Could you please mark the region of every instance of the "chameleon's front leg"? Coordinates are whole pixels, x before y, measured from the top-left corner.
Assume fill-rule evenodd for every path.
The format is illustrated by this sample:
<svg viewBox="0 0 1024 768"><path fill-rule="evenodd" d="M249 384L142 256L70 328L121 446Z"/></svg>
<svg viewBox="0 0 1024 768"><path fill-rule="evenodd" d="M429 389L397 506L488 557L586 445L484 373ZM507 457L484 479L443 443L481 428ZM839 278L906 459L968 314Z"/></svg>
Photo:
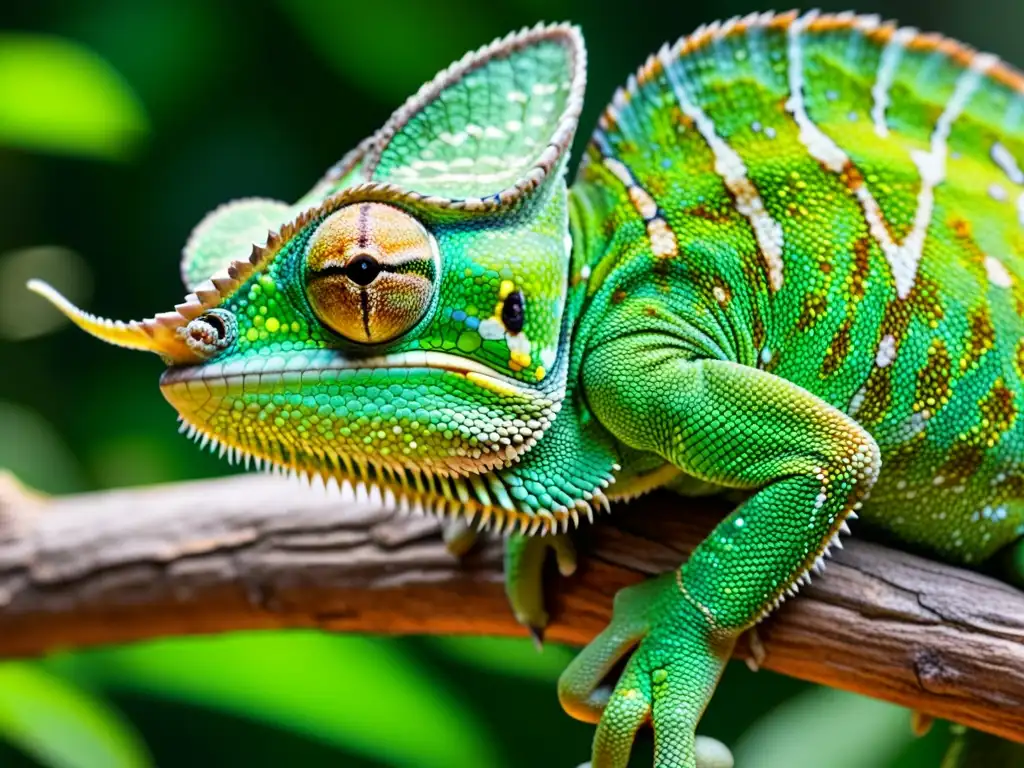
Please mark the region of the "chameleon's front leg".
<svg viewBox="0 0 1024 768"><path fill-rule="evenodd" d="M549 548L554 552L559 572L564 576L570 576L575 572L577 563L575 550L570 537L566 534L535 536L512 534L506 539L504 562L506 593L511 607L517 621L528 629L539 647L549 618L544 606L543 571ZM462 557L473 547L479 532L469 523L458 519L445 522L442 529L446 548L453 556Z"/></svg>
<svg viewBox="0 0 1024 768"><path fill-rule="evenodd" d="M554 552L559 571L564 576L570 576L575 572L577 563L574 546L567 534L551 534L539 536L527 536L515 534L506 539L504 563L506 594L517 621L528 628L538 646L542 642L544 630L548 622L548 614L544 607L543 570L549 548Z"/></svg>
<svg viewBox="0 0 1024 768"><path fill-rule="evenodd" d="M560 680L560 697L567 711L587 721L601 715L594 743L593 768L620 768L626 765L636 731L646 722L654 724L656 768L693 768L697 763L694 731L738 636L772 609L787 590L806 574L873 483L879 467L879 452L872 438L850 418L803 389L765 372L724 361L687 361L664 337L631 337L597 347L584 362L584 389L595 414L619 439L635 448L657 452L688 474L729 487L760 489L713 530L678 571L620 592L611 625L580 654ZM609 700L600 694L602 679L621 657L636 648Z"/></svg>

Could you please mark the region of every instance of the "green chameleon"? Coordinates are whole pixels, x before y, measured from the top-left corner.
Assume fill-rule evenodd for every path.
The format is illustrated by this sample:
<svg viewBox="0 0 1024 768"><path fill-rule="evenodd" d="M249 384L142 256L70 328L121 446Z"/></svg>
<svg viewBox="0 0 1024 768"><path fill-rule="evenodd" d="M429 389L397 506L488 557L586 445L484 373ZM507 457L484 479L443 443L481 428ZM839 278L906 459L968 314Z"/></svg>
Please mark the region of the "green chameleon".
<svg viewBox="0 0 1024 768"><path fill-rule="evenodd" d="M723 747L693 734L737 638L807 581L856 512L891 535L946 560L975 567L999 559L1019 581L1024 565L1024 77L994 57L865 15L756 15L706 27L653 55L615 96L588 145L571 189L564 178L585 88L585 51L576 27L540 25L468 54L425 86L294 205L257 198L230 203L208 215L186 244L182 272L190 293L173 311L126 324L88 316L43 284L33 284L82 328L109 343L156 352L169 363L160 386L189 433L236 459L383 489L387 496L461 518L469 530L494 526L508 534L508 591L519 620L539 631L546 620L540 596L540 565L551 547L567 572L574 560L564 532L608 503L666 485L688 494L735 488L747 495L677 570L620 592L611 624L573 662L558 684L561 702L572 716L597 723L593 767L625 767L637 729L652 722L659 768L730 763ZM613 693L601 681L631 652Z"/></svg>

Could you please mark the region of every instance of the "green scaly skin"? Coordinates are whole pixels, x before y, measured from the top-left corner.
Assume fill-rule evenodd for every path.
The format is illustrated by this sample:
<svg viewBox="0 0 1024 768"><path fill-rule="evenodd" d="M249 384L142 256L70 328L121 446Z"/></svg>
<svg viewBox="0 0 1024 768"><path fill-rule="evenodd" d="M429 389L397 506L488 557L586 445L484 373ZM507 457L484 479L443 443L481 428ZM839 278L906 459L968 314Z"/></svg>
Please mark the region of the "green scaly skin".
<svg viewBox="0 0 1024 768"><path fill-rule="evenodd" d="M653 722L658 768L729 763L716 744L696 740L693 732L738 637L808 579L856 511L896 537L950 561L978 567L1002 551L1010 564L1024 561L1016 545L1024 528L1024 218L1024 80L994 58L864 16L756 16L706 28L653 56L602 116L571 190L562 179L585 85L582 39L571 26L540 27L497 41L439 75L294 206L267 200L238 201L209 215L186 246L183 274L192 293L172 313L125 325L83 314L40 285L81 327L110 342L159 353L171 364L160 385L192 434L248 461L380 487L401 499L509 532L509 594L519 619L539 631L546 619L539 596L540 569L548 547L569 572L574 560L566 540L525 535L563 532L615 498L666 485L691 494L729 487L749 494L676 571L619 593L612 623L569 667L558 690L572 715L597 722L594 768L625 767L637 728ZM611 695L600 684L618 660L633 653ZM961 742L947 764L969 760L969 743Z"/></svg>

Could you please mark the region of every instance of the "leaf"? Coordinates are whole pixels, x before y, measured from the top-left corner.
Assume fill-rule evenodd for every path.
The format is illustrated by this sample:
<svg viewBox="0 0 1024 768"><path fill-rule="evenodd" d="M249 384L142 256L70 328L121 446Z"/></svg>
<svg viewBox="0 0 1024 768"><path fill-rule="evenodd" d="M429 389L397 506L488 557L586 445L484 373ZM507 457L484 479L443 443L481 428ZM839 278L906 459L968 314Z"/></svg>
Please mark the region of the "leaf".
<svg viewBox="0 0 1024 768"><path fill-rule="evenodd" d="M445 13L459 22L455 24L444 24L444 34L437 34L438 16L437 4L413 0L391 0L383 13L381 6L370 3L324 3L317 0L281 0L281 5L315 50L352 83L364 89L388 105L396 106L436 72L468 51L475 49L508 30L487 23L476 5L463 0L449 1Z"/></svg>
<svg viewBox="0 0 1024 768"><path fill-rule="evenodd" d="M175 698L268 722L400 768L473 768L503 765L477 716L427 675L389 640L356 636L335 636L314 632L265 632L165 641L107 651L97 651L58 660L59 667L104 686Z"/></svg>
<svg viewBox="0 0 1024 768"><path fill-rule="evenodd" d="M86 485L77 459L58 431L38 412L13 402L0 400L0 470L7 470L29 487L48 493L67 493L82 490Z"/></svg>
<svg viewBox="0 0 1024 768"><path fill-rule="evenodd" d="M0 34L0 144L29 149L107 159L122 159L131 155L147 132L147 118L137 98L116 71L94 53L72 41L52 36L8 32Z"/></svg>
<svg viewBox="0 0 1024 768"><path fill-rule="evenodd" d="M786 702L759 720L733 748L736 765L755 765L759 768L820 768L823 764L833 768L881 768L891 764L913 739L908 711L892 704L832 689L814 688Z"/></svg>
<svg viewBox="0 0 1024 768"><path fill-rule="evenodd" d="M43 764L52 768L143 768L151 764L144 745L125 720L103 702L34 664L20 662L0 664L0 735Z"/></svg>
<svg viewBox="0 0 1024 768"><path fill-rule="evenodd" d="M452 636L425 638L425 644L460 662L513 677L526 678L544 682L555 682L573 658L574 652L568 647L550 643L545 644L542 650L538 651L532 642L526 639Z"/></svg>

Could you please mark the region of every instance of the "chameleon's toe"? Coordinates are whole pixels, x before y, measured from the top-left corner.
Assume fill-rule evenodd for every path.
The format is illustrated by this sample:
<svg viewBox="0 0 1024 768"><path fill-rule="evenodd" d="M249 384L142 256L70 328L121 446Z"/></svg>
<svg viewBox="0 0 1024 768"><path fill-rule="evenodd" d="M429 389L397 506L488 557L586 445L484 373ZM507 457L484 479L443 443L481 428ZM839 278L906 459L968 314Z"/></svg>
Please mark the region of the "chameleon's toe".
<svg viewBox="0 0 1024 768"><path fill-rule="evenodd" d="M712 740L696 740L695 728L736 639L734 635L717 639L710 636L707 620L695 606L680 597L675 574L671 574L622 590L616 598L612 623L572 663L560 679L559 692L562 705L572 716L589 721L599 719L593 750L592 768L625 768L637 730L649 721L653 725L655 738L655 768L720 768L731 765L731 756L724 746ZM635 648L611 696L604 686L605 680L622 658Z"/></svg>
<svg viewBox="0 0 1024 768"><path fill-rule="evenodd" d="M475 544L478 537L478 531L463 519L454 519L444 523L442 527L443 541L448 552L456 557L463 557Z"/></svg>
<svg viewBox="0 0 1024 768"><path fill-rule="evenodd" d="M575 572L576 566L575 550L569 537L563 534L527 537L516 535L510 536L506 543L505 558L506 592L517 621L527 627L538 644L542 641L544 629L548 622L548 615L544 607L543 590L543 569L549 548L554 551L559 570L563 575L568 576Z"/></svg>

